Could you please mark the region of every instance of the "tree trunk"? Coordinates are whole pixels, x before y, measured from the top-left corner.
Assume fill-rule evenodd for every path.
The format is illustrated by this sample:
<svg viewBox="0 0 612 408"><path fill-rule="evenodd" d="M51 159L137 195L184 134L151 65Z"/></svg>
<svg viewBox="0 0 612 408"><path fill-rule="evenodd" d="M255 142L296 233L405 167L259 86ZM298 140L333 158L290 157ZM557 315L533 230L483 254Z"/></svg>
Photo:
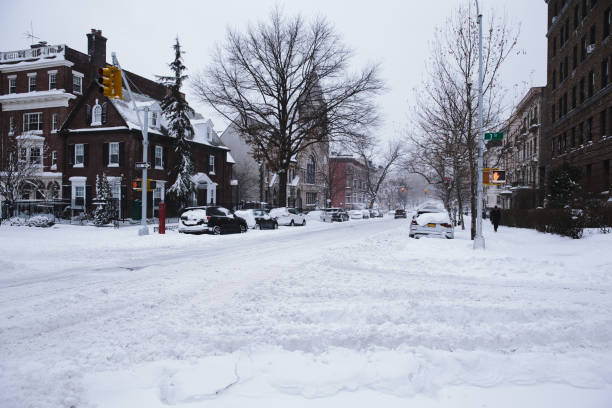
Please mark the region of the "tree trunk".
<svg viewBox="0 0 612 408"><path fill-rule="evenodd" d="M288 169L282 169L279 173L279 182L278 201L279 207L283 207L287 206L287 183Z"/></svg>

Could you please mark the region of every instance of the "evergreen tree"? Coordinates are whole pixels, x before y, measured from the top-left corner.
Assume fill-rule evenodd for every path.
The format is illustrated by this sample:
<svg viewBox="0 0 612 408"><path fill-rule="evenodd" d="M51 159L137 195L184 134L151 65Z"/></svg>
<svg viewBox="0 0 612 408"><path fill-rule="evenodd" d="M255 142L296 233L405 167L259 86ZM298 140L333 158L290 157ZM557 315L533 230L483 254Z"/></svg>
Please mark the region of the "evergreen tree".
<svg viewBox="0 0 612 408"><path fill-rule="evenodd" d="M566 162L550 171L548 178L548 192L547 196L548 200L548 207L553 208L570 208L580 196L581 188L579 181L582 175L580 169Z"/></svg>
<svg viewBox="0 0 612 408"><path fill-rule="evenodd" d="M94 219L93 221L94 225L99 226L106 225L116 218L116 211L114 207L111 187L107 177L103 172L102 177L99 175L96 176L96 189L97 193L94 200L99 203L97 207L94 211Z"/></svg>
<svg viewBox="0 0 612 408"><path fill-rule="evenodd" d="M161 106L164 115L168 121L168 135L174 138L174 149L178 156L178 160L173 170L176 180L168 190L168 194L176 199L179 204L186 206L191 192L194 190L194 184L190 177L195 173L189 142L193 137L194 131L189 118L194 115L193 109L189 106L181 89L183 82L188 77L183 73L186 69L183 63L181 47L177 36L176 42L174 46L175 58L173 62L169 64L171 71L175 74L171 76L158 76L159 81L171 90L162 101Z"/></svg>

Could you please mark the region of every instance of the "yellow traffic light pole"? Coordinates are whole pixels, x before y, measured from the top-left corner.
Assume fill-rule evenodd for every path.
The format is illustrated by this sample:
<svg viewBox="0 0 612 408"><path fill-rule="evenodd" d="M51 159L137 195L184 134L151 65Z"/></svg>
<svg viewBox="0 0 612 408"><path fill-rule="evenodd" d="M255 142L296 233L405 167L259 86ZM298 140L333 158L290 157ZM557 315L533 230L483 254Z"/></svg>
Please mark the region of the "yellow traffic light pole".
<svg viewBox="0 0 612 408"><path fill-rule="evenodd" d="M143 138L143 162L147 164L148 140L148 117L149 109L146 105L144 109L144 124L140 118L139 110L137 109L133 95L126 76L119 63L115 52L112 53L113 64L119 73L119 78L122 78L128 92L133 108L136 113ZM147 187L142 188L142 203L141 226L139 231L139 235L148 235L149 233L148 227L146 222L147 218ZM147 166L142 167L142 178L144 186L148 186L147 179Z"/></svg>

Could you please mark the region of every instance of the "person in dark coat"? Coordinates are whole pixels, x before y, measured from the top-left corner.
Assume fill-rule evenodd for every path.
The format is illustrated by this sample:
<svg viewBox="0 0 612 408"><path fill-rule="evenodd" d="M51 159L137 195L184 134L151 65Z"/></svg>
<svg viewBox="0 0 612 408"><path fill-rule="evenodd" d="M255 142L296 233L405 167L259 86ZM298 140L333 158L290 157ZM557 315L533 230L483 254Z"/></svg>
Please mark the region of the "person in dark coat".
<svg viewBox="0 0 612 408"><path fill-rule="evenodd" d="M500 209L496 206L491 210L490 215L491 222L492 222L494 227L494 231L497 232L501 216L501 214Z"/></svg>

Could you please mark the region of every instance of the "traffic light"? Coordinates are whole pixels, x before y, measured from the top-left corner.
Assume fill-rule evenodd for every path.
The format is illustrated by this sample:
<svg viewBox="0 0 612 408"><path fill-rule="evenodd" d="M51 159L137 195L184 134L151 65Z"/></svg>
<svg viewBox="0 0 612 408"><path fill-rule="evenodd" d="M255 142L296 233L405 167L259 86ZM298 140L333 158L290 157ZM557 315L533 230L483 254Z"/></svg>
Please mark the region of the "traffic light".
<svg viewBox="0 0 612 408"><path fill-rule="evenodd" d="M112 98L122 99L122 88L121 71L117 67L109 65L98 69L98 82L100 91L107 97Z"/></svg>
<svg viewBox="0 0 612 408"><path fill-rule="evenodd" d="M133 180L132 185L133 190L140 191L142 191L142 178L138 178ZM156 181L152 179L147 179L147 191L152 192L156 187Z"/></svg>
<svg viewBox="0 0 612 408"><path fill-rule="evenodd" d="M501 170L491 171L490 181L493 183L504 183L506 179L505 173L506 172Z"/></svg>

